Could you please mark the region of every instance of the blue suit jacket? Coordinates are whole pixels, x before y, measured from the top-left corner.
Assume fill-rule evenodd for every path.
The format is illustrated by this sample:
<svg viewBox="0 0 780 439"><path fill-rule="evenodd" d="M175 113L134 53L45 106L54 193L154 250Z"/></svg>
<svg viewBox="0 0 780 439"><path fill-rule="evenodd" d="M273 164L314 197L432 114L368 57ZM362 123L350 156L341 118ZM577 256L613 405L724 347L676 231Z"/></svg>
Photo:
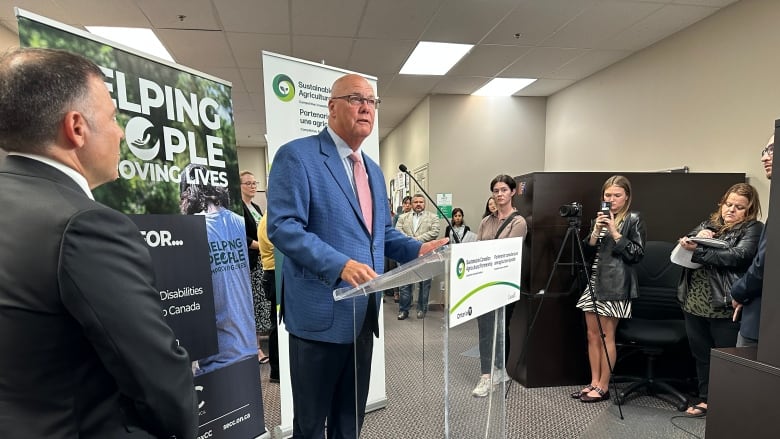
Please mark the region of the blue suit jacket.
<svg viewBox="0 0 780 439"><path fill-rule="evenodd" d="M368 233L358 201L333 140L326 129L316 135L295 140L281 147L274 157L268 183L268 237L285 256L282 271L282 313L287 329L291 334L305 339L335 343L352 343L365 318L369 297L362 296L335 303L332 292L335 288L347 286L339 277L349 258L368 265L381 274L385 256L401 262L412 260L418 255L421 243L405 236L392 227L383 174L377 164L363 154L372 194L373 215L372 234ZM381 297L372 294L371 299L377 301L374 309L378 311ZM356 319L353 324L353 305Z"/></svg>
<svg viewBox="0 0 780 439"><path fill-rule="evenodd" d="M757 340L759 336L762 288L768 224L768 219L759 241L758 250L753 262L744 275L732 285L731 295L735 300L743 305L741 319L740 330L741 336Z"/></svg>

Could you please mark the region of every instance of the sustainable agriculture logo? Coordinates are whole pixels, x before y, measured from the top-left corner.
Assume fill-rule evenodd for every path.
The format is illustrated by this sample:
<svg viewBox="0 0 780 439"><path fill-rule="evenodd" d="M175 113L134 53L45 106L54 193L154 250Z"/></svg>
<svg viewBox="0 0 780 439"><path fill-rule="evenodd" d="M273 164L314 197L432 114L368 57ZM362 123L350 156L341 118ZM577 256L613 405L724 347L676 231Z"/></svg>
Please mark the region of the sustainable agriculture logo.
<svg viewBox="0 0 780 439"><path fill-rule="evenodd" d="M460 258L457 263L456 268L456 274L458 278L458 279L462 279L464 277L466 270L466 266L465 262L463 258Z"/></svg>
<svg viewBox="0 0 780 439"><path fill-rule="evenodd" d="M284 74L279 74L274 77L272 87L273 85L273 90L278 99L284 102L289 102L294 98L296 93L294 83L292 79L288 76Z"/></svg>

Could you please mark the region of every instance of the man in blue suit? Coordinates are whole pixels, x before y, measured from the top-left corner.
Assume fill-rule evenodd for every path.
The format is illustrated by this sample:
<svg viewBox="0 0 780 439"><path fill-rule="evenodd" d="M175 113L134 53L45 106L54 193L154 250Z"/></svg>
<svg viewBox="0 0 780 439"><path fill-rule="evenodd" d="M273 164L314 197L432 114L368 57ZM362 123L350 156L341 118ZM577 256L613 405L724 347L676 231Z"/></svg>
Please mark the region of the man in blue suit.
<svg viewBox="0 0 780 439"><path fill-rule="evenodd" d="M282 269L282 315L290 336L290 368L294 411L293 438L322 438L326 419L329 439L358 437L362 425L367 397L374 335L378 335L378 312L381 298L378 294L335 302L332 295L333 289L348 285L356 286L373 278L383 271L384 256L404 263L445 244L447 238L422 244L394 229L391 224L383 174L378 165L361 152L360 145L372 132L378 99L369 83L362 76L351 74L334 81L328 103L328 127L317 135L295 140L281 147L275 156L269 177L268 194L268 235L273 244L286 256Z"/></svg>
<svg viewBox="0 0 780 439"><path fill-rule="evenodd" d="M767 220L759 241L759 248L753 262L746 273L737 281L733 284L731 292L735 309L741 309L741 321L737 341L737 347L755 346L758 344L761 308L761 300L763 284L763 276L766 246L766 240L769 224ZM761 153L761 159L767 178L771 180L774 143L774 135L772 135Z"/></svg>

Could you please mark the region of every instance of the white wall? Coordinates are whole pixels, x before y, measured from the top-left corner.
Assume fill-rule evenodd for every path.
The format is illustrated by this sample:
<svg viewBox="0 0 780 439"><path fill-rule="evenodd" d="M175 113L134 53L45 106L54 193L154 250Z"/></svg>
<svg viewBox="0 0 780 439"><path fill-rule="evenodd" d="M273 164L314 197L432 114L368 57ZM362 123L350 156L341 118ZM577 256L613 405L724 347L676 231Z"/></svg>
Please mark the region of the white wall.
<svg viewBox="0 0 780 439"><path fill-rule="evenodd" d="M397 128L390 133L380 144L380 165L388 185L387 189L389 192L389 180L394 179L398 172L398 166L403 163L411 170L429 162L429 152L430 98L425 98L412 111ZM381 118L381 108L379 117Z"/></svg>
<svg viewBox="0 0 780 439"><path fill-rule="evenodd" d="M692 172L746 172L750 182L759 189L765 217L767 212L769 185L759 161L759 153L774 128L774 120L780 117L780 57L778 53L780 46L780 0L744 0L550 97L547 109L546 171L651 171L688 165ZM674 196L674 194L650 194L656 196Z"/></svg>
<svg viewBox="0 0 780 439"><path fill-rule="evenodd" d="M405 163L410 170L428 163L429 192L434 198L436 193L453 193L453 206L464 209L466 223L477 229L487 199L490 195L489 182L498 174L504 173L514 176L530 172L544 170L544 155L546 98L532 97L493 98L457 95L435 95L425 99L380 145L382 168L388 180L395 177L399 163ZM442 225L442 235L446 226Z"/></svg>
<svg viewBox="0 0 780 439"><path fill-rule="evenodd" d="M497 175L504 174L515 176L531 172L544 170L544 157L546 97L486 97L451 95L439 95L431 98L430 122L430 144L429 193L453 193L453 207L460 207L464 210L466 223L475 229L479 225L486 201L490 194L489 182Z"/></svg>

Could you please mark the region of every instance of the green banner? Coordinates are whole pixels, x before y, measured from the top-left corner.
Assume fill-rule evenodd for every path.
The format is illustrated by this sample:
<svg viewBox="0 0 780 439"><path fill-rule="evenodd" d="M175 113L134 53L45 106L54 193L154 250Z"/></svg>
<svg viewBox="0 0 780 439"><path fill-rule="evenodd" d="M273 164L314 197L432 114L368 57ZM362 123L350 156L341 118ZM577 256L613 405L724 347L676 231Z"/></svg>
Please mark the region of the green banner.
<svg viewBox="0 0 780 439"><path fill-rule="evenodd" d="M240 184L231 99L231 88L223 83L134 54L104 43L90 39L20 16L18 26L21 46L62 49L81 54L98 64L106 75L106 83L117 107L119 124L124 128L126 137L122 142L119 169L120 178L95 190L94 195L98 201L129 214L164 213L179 213L180 195L179 184L183 170L190 162L208 167L208 172L193 174L197 182L229 188L231 210L241 214Z"/></svg>
<svg viewBox="0 0 780 439"><path fill-rule="evenodd" d="M179 65L151 58L71 27L22 11L17 14L21 46L60 49L84 55L100 66L108 89L117 109L117 119L125 134L120 148L119 179L93 190L94 199L130 215L139 227L155 263L156 285L161 297L161 311L182 345L190 353L199 397L200 437L235 439L258 436L265 431L263 403L261 395L246 233L240 187L230 86L224 82ZM235 383L257 383L237 393ZM181 214L193 215L184 219Z"/></svg>

